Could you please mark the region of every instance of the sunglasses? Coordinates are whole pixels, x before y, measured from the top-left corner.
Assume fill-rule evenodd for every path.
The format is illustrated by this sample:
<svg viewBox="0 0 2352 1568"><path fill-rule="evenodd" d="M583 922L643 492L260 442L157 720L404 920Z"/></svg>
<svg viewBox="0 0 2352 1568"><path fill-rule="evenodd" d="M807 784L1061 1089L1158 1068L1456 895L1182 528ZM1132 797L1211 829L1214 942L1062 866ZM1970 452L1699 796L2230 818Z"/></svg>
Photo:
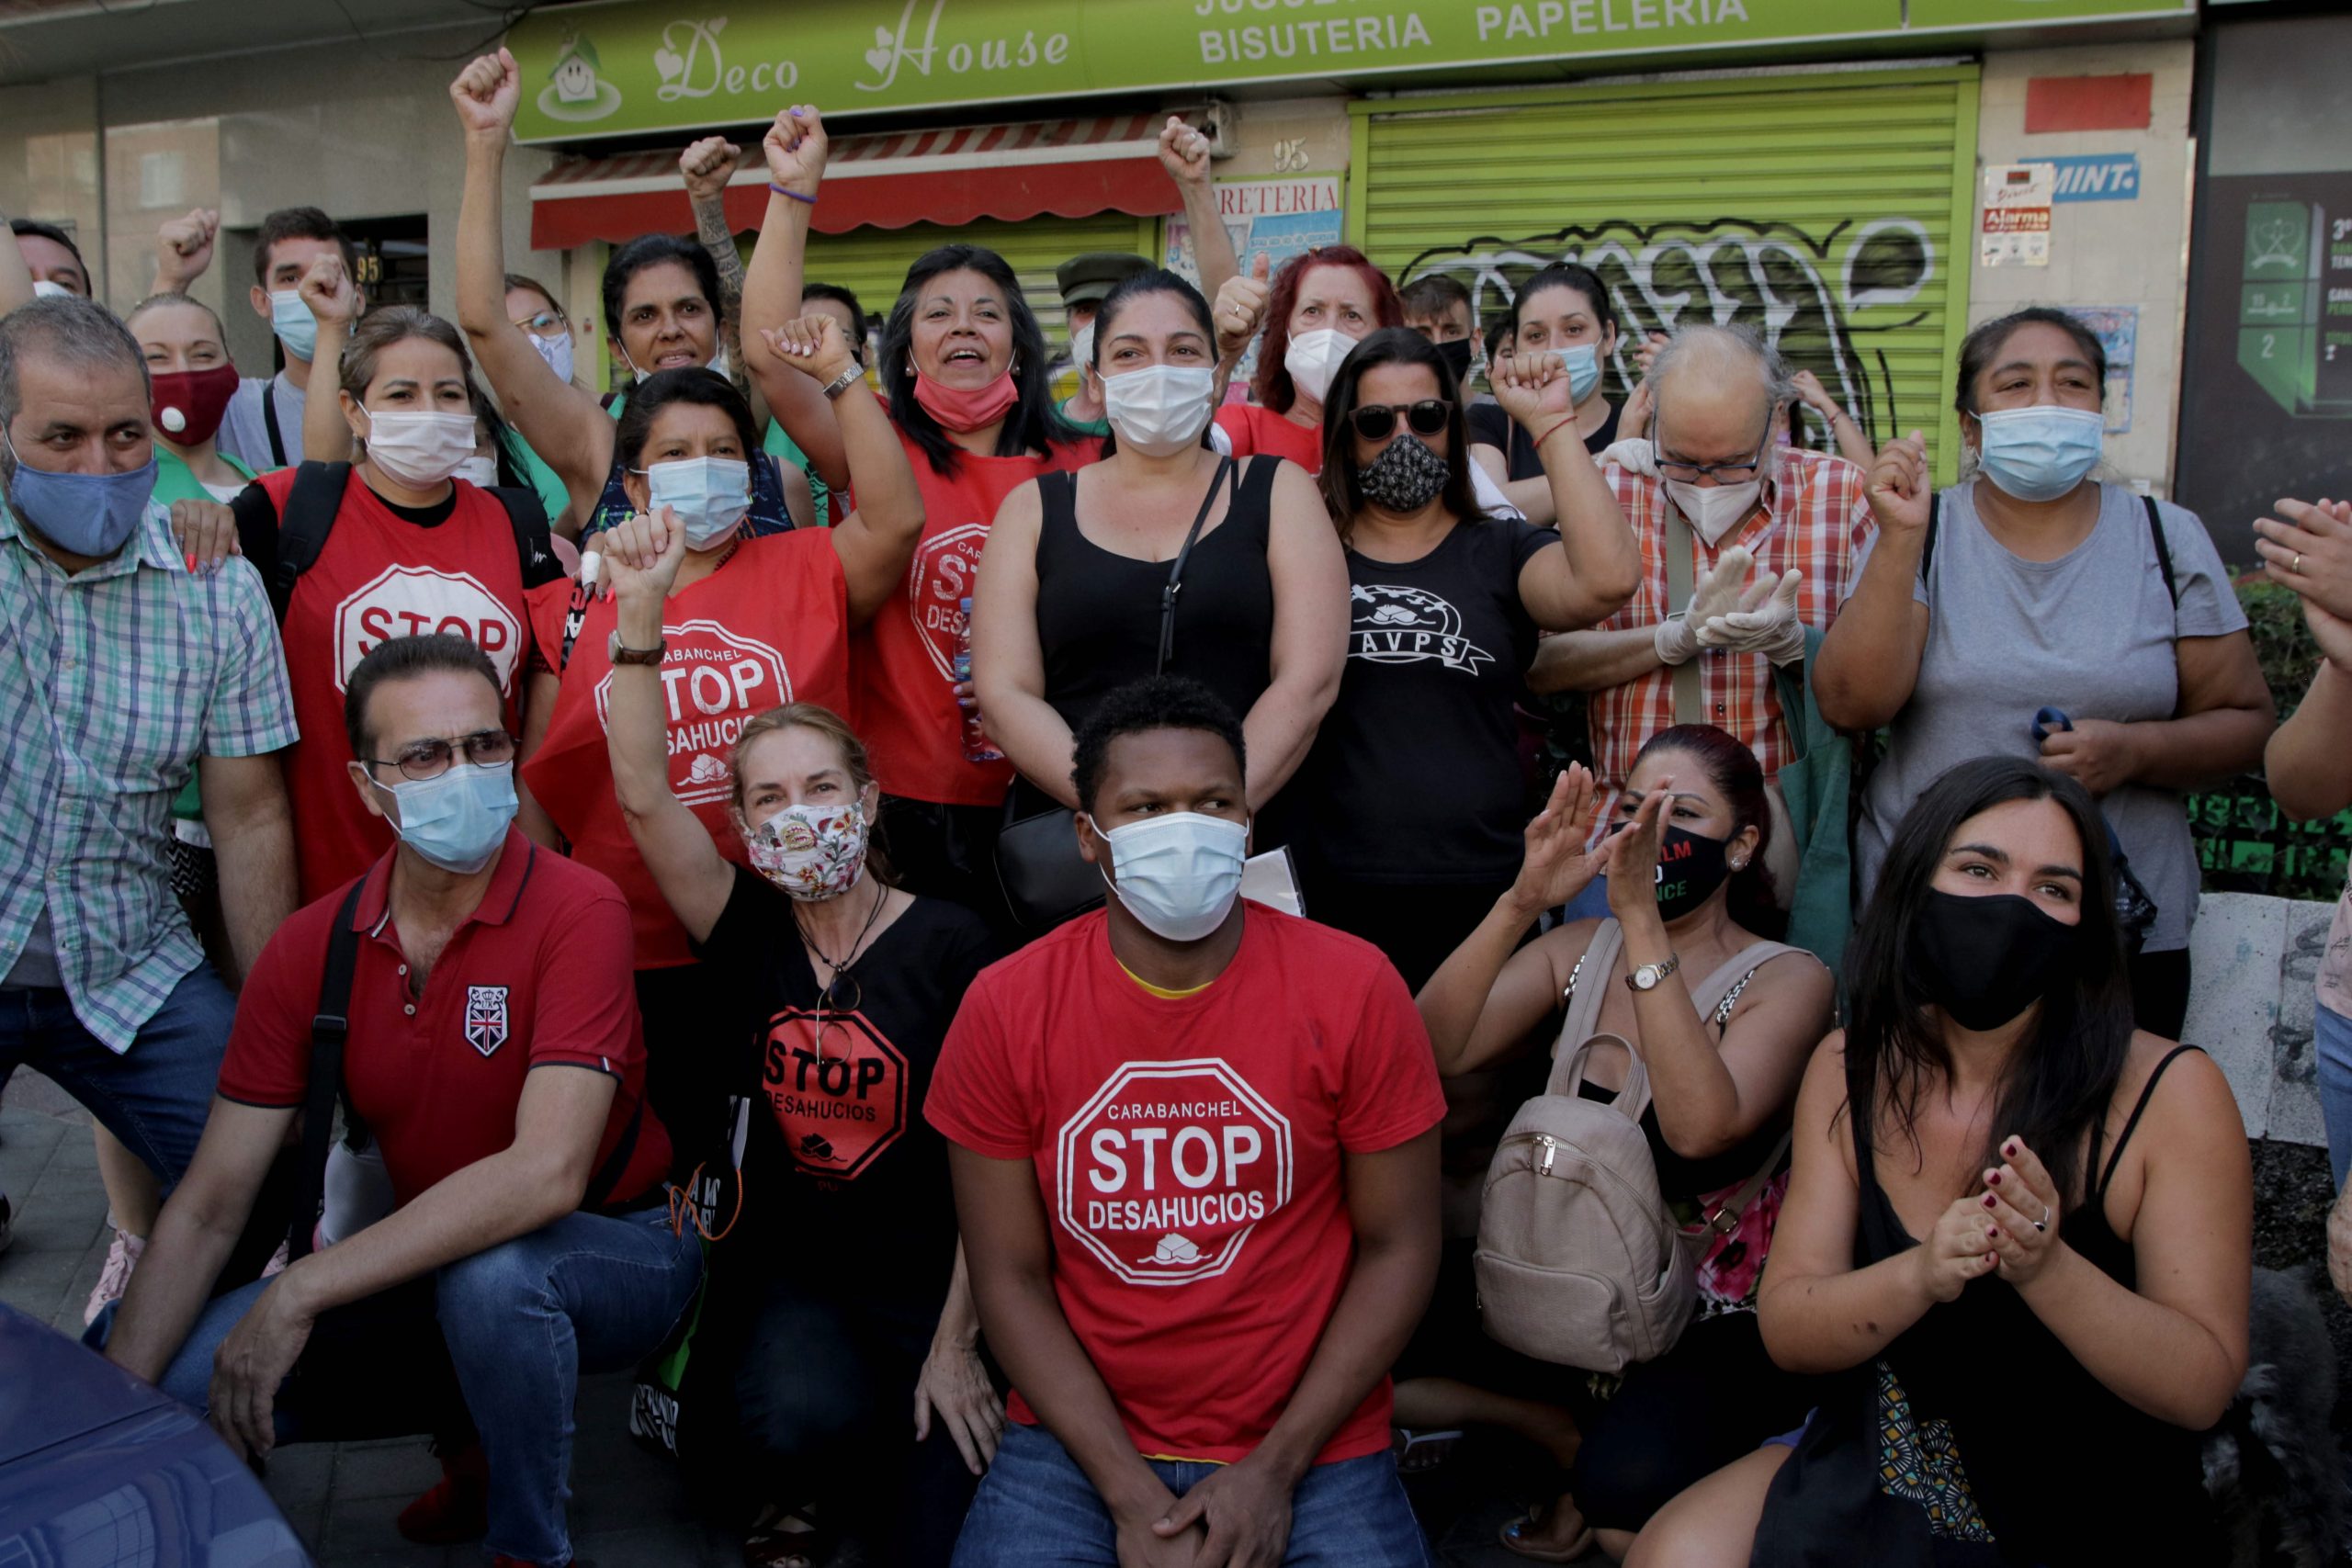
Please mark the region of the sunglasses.
<svg viewBox="0 0 2352 1568"><path fill-rule="evenodd" d="M1430 399L1408 404L1364 405L1352 410L1350 418L1358 435L1366 440L1383 440L1394 432L1399 413L1404 416L1408 426L1416 435L1430 436L1445 429L1453 403L1446 400Z"/></svg>

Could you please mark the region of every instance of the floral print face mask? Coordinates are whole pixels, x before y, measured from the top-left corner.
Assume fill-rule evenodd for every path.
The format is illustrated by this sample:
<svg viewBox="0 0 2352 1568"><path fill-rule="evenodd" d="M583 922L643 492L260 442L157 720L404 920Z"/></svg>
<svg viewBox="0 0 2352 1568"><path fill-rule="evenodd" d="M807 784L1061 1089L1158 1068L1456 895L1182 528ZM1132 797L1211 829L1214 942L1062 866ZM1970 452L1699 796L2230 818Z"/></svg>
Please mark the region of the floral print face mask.
<svg viewBox="0 0 2352 1568"><path fill-rule="evenodd" d="M845 805L792 804L742 834L752 866L797 901L820 901L839 897L858 883L867 853L868 826L863 803L854 800Z"/></svg>

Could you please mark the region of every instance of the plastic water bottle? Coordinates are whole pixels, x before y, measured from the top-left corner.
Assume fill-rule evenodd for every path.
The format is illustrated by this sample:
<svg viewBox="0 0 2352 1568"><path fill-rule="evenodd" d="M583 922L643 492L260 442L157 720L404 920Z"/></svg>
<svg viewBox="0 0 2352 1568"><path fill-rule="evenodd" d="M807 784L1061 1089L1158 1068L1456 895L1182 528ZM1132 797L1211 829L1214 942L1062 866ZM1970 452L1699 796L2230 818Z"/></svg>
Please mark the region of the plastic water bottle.
<svg viewBox="0 0 2352 1568"><path fill-rule="evenodd" d="M982 718L975 699L965 704L962 716L964 755L971 762L989 762L1002 760L1004 754L990 742L984 731ZM953 666L956 682L967 684L971 682L972 652L970 624L972 600L967 597L959 600L961 620Z"/></svg>

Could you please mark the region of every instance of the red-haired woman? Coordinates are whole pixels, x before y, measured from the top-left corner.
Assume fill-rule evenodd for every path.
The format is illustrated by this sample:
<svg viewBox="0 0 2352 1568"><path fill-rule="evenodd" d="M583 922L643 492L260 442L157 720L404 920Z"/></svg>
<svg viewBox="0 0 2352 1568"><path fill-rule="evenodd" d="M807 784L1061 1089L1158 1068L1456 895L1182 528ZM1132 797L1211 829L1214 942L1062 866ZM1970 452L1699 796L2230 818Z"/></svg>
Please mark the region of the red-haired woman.
<svg viewBox="0 0 2352 1568"><path fill-rule="evenodd" d="M1298 463L1313 475L1323 464L1323 400L1340 364L1357 341L1380 328L1402 325L1402 310L1392 282L1359 251L1343 245L1309 250L1284 263L1269 282L1262 254L1250 276L1231 278L1219 291L1215 314L1220 352L1228 362L1237 361L1262 323L1265 330L1252 382L1254 403L1221 407L1215 422L1230 441L1235 457L1269 453Z"/></svg>

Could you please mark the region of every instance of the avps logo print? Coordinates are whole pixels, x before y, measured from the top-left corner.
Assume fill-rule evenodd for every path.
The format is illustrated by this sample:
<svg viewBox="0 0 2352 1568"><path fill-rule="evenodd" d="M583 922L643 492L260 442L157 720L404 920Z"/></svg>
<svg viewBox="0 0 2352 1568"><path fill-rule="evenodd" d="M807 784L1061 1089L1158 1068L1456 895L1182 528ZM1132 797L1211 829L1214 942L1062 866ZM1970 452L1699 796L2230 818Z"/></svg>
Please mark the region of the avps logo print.
<svg viewBox="0 0 2352 1568"><path fill-rule="evenodd" d="M1443 598L1421 588L1402 585L1358 584L1351 588L1352 625L1350 657L1385 663L1408 663L1434 660L1453 670L1474 676L1482 663L1493 661L1495 657L1463 636L1463 619L1458 610Z"/></svg>
<svg viewBox="0 0 2352 1568"><path fill-rule="evenodd" d="M1125 1064L1114 1070L1095 1096L1063 1125L1057 1139L1058 1223L1110 1272L1130 1285L1173 1287L1224 1274L1234 1266L1256 1224L1289 1201L1293 1181L1293 1141L1290 1122L1222 1058Z"/></svg>

